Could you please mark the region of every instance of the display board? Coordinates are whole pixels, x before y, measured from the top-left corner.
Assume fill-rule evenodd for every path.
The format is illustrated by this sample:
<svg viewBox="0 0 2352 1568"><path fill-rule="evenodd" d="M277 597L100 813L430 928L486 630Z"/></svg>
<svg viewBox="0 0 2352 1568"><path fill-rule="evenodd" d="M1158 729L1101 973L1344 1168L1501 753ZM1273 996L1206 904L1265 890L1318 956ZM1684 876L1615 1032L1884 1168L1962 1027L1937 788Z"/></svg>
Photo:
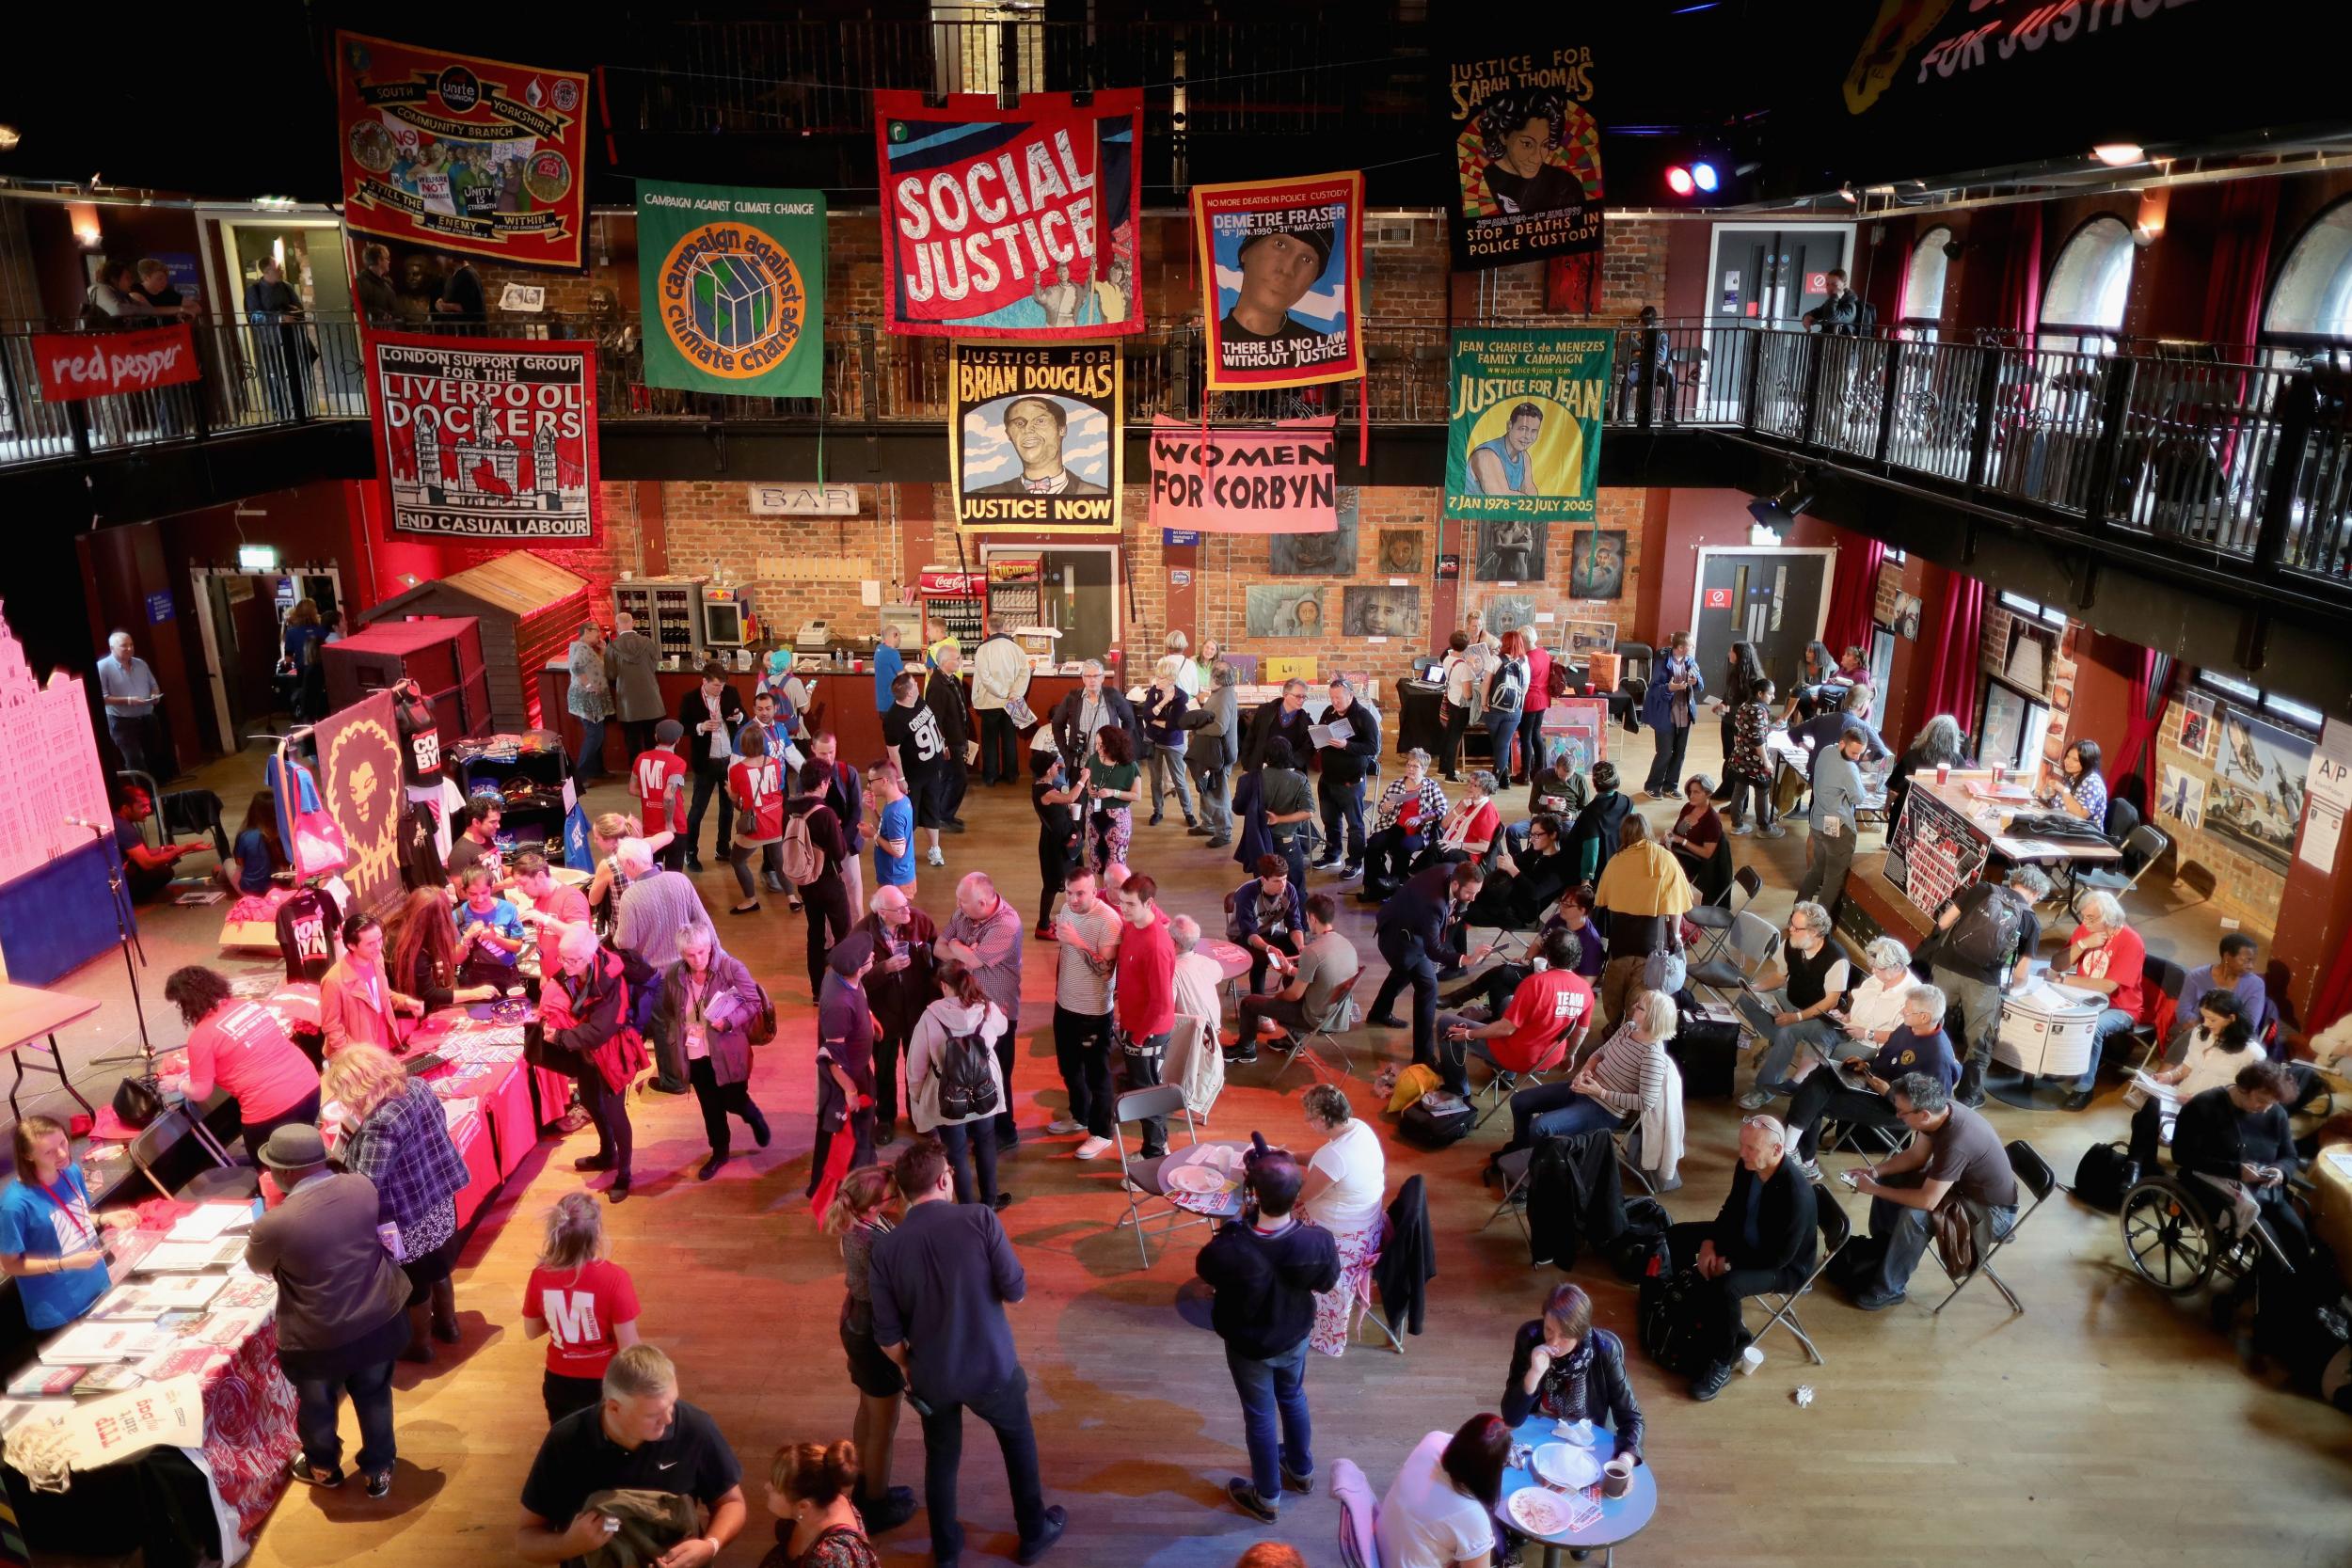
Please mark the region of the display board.
<svg viewBox="0 0 2352 1568"><path fill-rule="evenodd" d="M1979 877L1989 853L1989 841L1965 816L1926 789L1915 786L1906 792L1903 810L1889 831L1883 864L1885 878L1919 911L1931 916Z"/></svg>
<svg viewBox="0 0 2352 1568"><path fill-rule="evenodd" d="M1331 534L1340 529L1333 418L1286 421L1265 429L1202 429L1201 425L1162 416L1155 420L1152 441L1151 526L1215 532L1274 534Z"/></svg>
<svg viewBox="0 0 2352 1568"><path fill-rule="evenodd" d="M403 815L406 808L401 751L391 692L380 689L327 717L317 725L314 736L319 760L318 782L325 805L343 833L350 858L342 873L358 910L382 915L399 901L404 890L398 853Z"/></svg>
<svg viewBox="0 0 2352 1568"><path fill-rule="evenodd" d="M823 392L823 301L825 289L826 208L822 192L709 186L644 180L637 183L637 227L645 386L676 389L780 397L818 397Z"/></svg>
<svg viewBox="0 0 2352 1568"><path fill-rule="evenodd" d="M1359 171L1194 187L1192 198L1208 334L1206 378L1210 389L1294 387L1357 378L1364 374L1362 255L1363 181Z"/></svg>
<svg viewBox="0 0 2352 1568"><path fill-rule="evenodd" d="M1112 342L1025 344L959 341L951 356L950 471L955 476L958 525L967 532L1118 532L1123 457L1120 353Z"/></svg>
<svg viewBox="0 0 2352 1568"><path fill-rule="evenodd" d="M97 835L72 822L73 818L103 827L112 819L92 724L90 701L80 677L55 673L44 687L27 665L22 645L0 616L0 884L5 884L88 846Z"/></svg>
<svg viewBox="0 0 2352 1568"><path fill-rule="evenodd" d="M1607 329L1486 328L1455 332L1453 342L1445 508L1447 517L1487 523L1540 524L1551 521L1589 521L1595 516L1601 421L1607 404L1613 333Z"/></svg>

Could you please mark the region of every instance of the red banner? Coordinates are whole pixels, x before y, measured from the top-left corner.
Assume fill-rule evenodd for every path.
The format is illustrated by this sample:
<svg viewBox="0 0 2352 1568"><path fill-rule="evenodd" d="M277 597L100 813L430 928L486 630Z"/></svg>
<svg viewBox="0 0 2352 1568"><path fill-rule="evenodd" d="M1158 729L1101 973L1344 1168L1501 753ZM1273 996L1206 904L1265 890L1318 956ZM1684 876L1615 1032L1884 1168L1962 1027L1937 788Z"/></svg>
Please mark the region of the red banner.
<svg viewBox="0 0 2352 1568"><path fill-rule="evenodd" d="M33 341L41 400L53 403L79 401L100 396L140 391L196 381L201 376L191 329L184 322L141 329L103 333L36 334Z"/></svg>
<svg viewBox="0 0 2352 1568"><path fill-rule="evenodd" d="M510 341L371 332L371 389L391 500L390 533L490 543L581 544L597 537L597 467L594 345L577 341Z"/></svg>
<svg viewBox="0 0 2352 1568"><path fill-rule="evenodd" d="M1142 331L1144 324L1136 262L1140 196L1140 90L1099 91L1084 108L1061 94L1025 94L1017 109L1002 109L992 96L953 95L940 107L927 106L921 92L886 90L874 93L890 330L914 335L1097 339Z"/></svg>
<svg viewBox="0 0 2352 1568"><path fill-rule="evenodd" d="M421 48L358 35L338 33L338 114L346 225L353 230L438 248L471 252L522 264L577 269L582 261L587 76Z"/></svg>

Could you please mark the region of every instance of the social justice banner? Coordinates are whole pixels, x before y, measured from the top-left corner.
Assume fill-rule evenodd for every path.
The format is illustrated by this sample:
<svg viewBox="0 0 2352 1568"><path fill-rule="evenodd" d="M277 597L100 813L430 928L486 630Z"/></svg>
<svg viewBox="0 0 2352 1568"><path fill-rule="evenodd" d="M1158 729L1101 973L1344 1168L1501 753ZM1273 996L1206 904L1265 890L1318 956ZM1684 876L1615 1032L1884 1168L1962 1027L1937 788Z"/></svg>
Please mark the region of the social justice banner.
<svg viewBox="0 0 2352 1568"><path fill-rule="evenodd" d="M595 350L590 343L466 339L385 333L371 335L371 391L392 504L388 527L394 534L516 543L593 541L597 535Z"/></svg>
<svg viewBox="0 0 2352 1568"><path fill-rule="evenodd" d="M1204 437L1200 424L1161 416L1155 421L1152 441L1150 523L1155 527L1232 533L1327 534L1338 531L1334 418L1287 421L1269 429L1211 429Z"/></svg>
<svg viewBox="0 0 2352 1568"><path fill-rule="evenodd" d="M401 241L490 256L514 263L577 269L582 262L586 75L415 47L374 38L338 32L338 114L346 225L353 230Z"/></svg>
<svg viewBox="0 0 2352 1568"><path fill-rule="evenodd" d="M1300 386L1358 378L1365 371L1361 311L1362 176L1357 171L1291 179L1194 187L1193 220L1200 239L1205 317L1210 324L1206 375L1211 389Z"/></svg>
<svg viewBox="0 0 2352 1568"><path fill-rule="evenodd" d="M1607 329L1476 329L1454 334L1445 515L1462 519L1588 520L1594 517L1601 421L1608 398L1613 333Z"/></svg>
<svg viewBox="0 0 2352 1568"><path fill-rule="evenodd" d="M1003 109L991 95L949 95L940 106L927 105L920 91L875 92L888 325L893 332L915 335L1096 339L1141 332L1144 326L1136 268L1141 184L1139 157L1142 95L1139 88L1097 92L1084 108L1066 94L1024 94L1017 109Z"/></svg>
<svg viewBox="0 0 2352 1568"><path fill-rule="evenodd" d="M1120 353L1116 342L1019 344L959 341L951 354L950 466L955 478L959 525L966 531L1117 533L1122 458Z"/></svg>
<svg viewBox="0 0 2352 1568"><path fill-rule="evenodd" d="M1454 266L1467 269L1496 267L1558 255L1596 251L1601 245L1603 194L1599 126L1591 107L1595 94L1594 51L1587 46L1562 46L1451 60L1441 86L1445 117L1453 128L1457 205L1451 227Z"/></svg>
<svg viewBox="0 0 2352 1568"><path fill-rule="evenodd" d="M640 180L637 188L637 228L645 385L685 390L813 398L822 394L822 307L825 280L826 208L822 193L707 186Z"/></svg>
<svg viewBox="0 0 2352 1568"><path fill-rule="evenodd" d="M201 374L190 325L183 322L139 329L102 333L35 334L33 347L41 401L52 403L75 402L100 396L149 390L196 381Z"/></svg>

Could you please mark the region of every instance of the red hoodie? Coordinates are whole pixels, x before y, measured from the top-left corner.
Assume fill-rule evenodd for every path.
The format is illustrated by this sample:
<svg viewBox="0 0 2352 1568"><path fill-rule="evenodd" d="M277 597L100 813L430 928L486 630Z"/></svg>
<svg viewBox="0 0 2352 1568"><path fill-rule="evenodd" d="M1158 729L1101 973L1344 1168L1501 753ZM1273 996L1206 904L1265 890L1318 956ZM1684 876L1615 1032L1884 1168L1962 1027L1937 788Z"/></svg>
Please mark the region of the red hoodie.
<svg viewBox="0 0 2352 1568"><path fill-rule="evenodd" d="M1175 958L1168 916L1154 909L1152 924L1140 928L1125 921L1117 958L1116 1010L1120 1024L1135 1042L1172 1032L1174 1014L1172 976Z"/></svg>

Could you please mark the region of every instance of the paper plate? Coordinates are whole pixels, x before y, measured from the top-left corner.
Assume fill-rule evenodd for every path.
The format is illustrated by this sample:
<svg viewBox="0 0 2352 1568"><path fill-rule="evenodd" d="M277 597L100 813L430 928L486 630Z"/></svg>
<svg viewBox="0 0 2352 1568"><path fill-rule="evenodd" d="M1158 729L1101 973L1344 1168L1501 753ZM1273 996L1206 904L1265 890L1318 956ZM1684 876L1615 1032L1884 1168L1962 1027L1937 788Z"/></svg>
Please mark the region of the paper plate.
<svg viewBox="0 0 2352 1568"><path fill-rule="evenodd" d="M1537 1449L1533 1460L1534 1473L1543 1480L1573 1489L1589 1485L1600 1478L1602 1466L1589 1449L1565 1443L1546 1444Z"/></svg>
<svg viewBox="0 0 2352 1568"><path fill-rule="evenodd" d="M1507 1508L1515 1523L1532 1536L1546 1537L1561 1533L1566 1527L1568 1520L1567 1509L1561 1498L1539 1486L1530 1486L1513 1494L1508 1501Z"/></svg>
<svg viewBox="0 0 2352 1568"><path fill-rule="evenodd" d="M1186 1164L1168 1173L1164 1179L1166 1185L1175 1190L1198 1196L1207 1196L1223 1192L1226 1187L1226 1180L1218 1171L1195 1164Z"/></svg>

